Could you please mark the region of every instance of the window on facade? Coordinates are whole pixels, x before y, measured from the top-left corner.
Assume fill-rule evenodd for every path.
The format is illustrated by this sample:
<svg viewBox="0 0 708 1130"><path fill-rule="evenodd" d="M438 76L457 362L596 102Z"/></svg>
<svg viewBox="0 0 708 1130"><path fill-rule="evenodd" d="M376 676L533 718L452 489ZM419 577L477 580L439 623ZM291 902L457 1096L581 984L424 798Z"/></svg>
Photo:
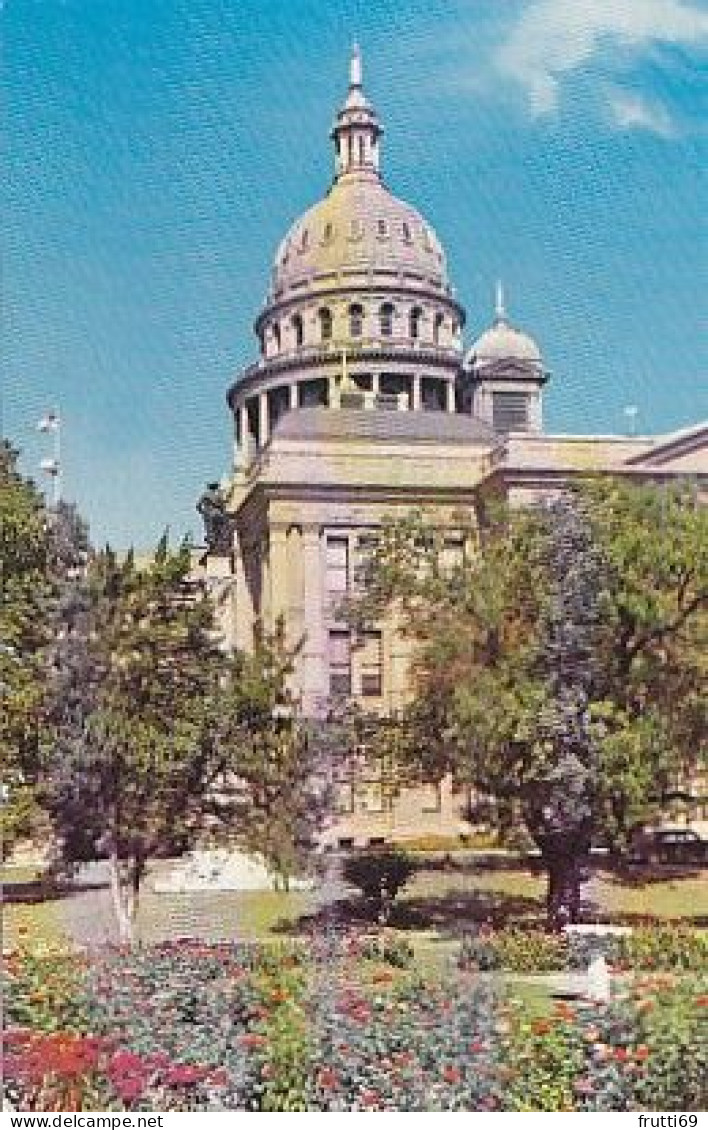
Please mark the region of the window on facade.
<svg viewBox="0 0 708 1130"><path fill-rule="evenodd" d="M343 630L334 630L329 632L329 681L330 695L334 697L348 697L351 693L351 659L350 632Z"/></svg>
<svg viewBox="0 0 708 1130"><path fill-rule="evenodd" d="M275 352L280 352L281 346L281 335L280 326L276 321L272 326L272 336Z"/></svg>
<svg viewBox="0 0 708 1130"><path fill-rule="evenodd" d="M303 344L304 338L304 329L303 318L299 313L292 316L292 326L294 339L296 348L300 348Z"/></svg>
<svg viewBox="0 0 708 1130"><path fill-rule="evenodd" d="M409 334L410 338L415 340L420 337L420 324L422 317L422 311L419 307L415 307L410 311L409 322Z"/></svg>
<svg viewBox="0 0 708 1130"><path fill-rule="evenodd" d="M434 320L433 329L433 340L436 345L440 345L441 336L441 332L444 325L444 315L441 313L437 313Z"/></svg>
<svg viewBox="0 0 708 1130"><path fill-rule="evenodd" d="M323 233L323 242L327 243L331 241L333 237L333 225L329 222L324 226Z"/></svg>
<svg viewBox="0 0 708 1130"><path fill-rule="evenodd" d="M380 307L380 332L382 337L388 337L392 336L393 330L394 306L390 303L386 303Z"/></svg>
<svg viewBox="0 0 708 1130"><path fill-rule="evenodd" d="M349 328L351 337L361 337L363 332L364 311L362 306L357 303L349 307Z"/></svg>
<svg viewBox="0 0 708 1130"><path fill-rule="evenodd" d="M382 697L382 641L381 632L371 631L363 634L359 658L361 693L362 697Z"/></svg>
<svg viewBox="0 0 708 1130"><path fill-rule="evenodd" d="M359 137L358 141L359 157L359 162L362 166L365 161L365 142L363 137Z"/></svg>
<svg viewBox="0 0 708 1130"><path fill-rule="evenodd" d="M379 219L377 224L377 228L378 234L380 238L385 238L387 234L387 225L385 220Z"/></svg>
<svg viewBox="0 0 708 1130"><path fill-rule="evenodd" d="M341 596L347 592L349 576L349 545L347 537L327 537L326 542L326 553L325 570L326 590L327 594L334 597Z"/></svg>
<svg viewBox="0 0 708 1130"><path fill-rule="evenodd" d="M525 431L528 427L528 398L526 393L517 391L504 391L502 392L494 392L492 398L492 420L494 429L500 432Z"/></svg>
<svg viewBox="0 0 708 1130"><path fill-rule="evenodd" d="M318 312L318 317L320 325L320 337L323 342L332 339L333 326L333 322L331 310L327 307L323 307Z"/></svg>

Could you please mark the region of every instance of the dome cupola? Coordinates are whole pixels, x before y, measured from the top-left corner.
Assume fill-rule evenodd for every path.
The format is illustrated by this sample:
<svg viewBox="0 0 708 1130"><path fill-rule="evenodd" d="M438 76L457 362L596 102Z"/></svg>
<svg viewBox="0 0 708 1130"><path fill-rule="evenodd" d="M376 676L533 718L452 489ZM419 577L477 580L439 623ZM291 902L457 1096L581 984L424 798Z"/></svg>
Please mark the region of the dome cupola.
<svg viewBox="0 0 708 1130"><path fill-rule="evenodd" d="M542 359L539 347L532 337L516 328L510 321L508 316L502 283L497 283L495 314L492 326L483 332L472 345L465 358L465 367L479 369L488 364L495 364L506 361L542 367Z"/></svg>
<svg viewBox="0 0 708 1130"><path fill-rule="evenodd" d="M293 223L276 251L268 294L254 324L260 347L259 359L242 372L227 395L234 415L239 466L249 466L250 455L265 447L284 414L314 407L346 411L359 404L369 409L456 414L462 353L462 336L465 314L450 285L444 251L431 226L416 208L395 196L381 178L380 143L383 131L378 115L363 91L362 56L356 44L350 57L348 91L330 132L334 147L334 175L326 195Z"/></svg>
<svg viewBox="0 0 708 1130"><path fill-rule="evenodd" d="M472 414L491 424L499 433L542 431L542 387L548 378L539 346L533 338L513 325L508 317L502 284L497 283L494 321L491 326L480 335L466 354L463 367Z"/></svg>

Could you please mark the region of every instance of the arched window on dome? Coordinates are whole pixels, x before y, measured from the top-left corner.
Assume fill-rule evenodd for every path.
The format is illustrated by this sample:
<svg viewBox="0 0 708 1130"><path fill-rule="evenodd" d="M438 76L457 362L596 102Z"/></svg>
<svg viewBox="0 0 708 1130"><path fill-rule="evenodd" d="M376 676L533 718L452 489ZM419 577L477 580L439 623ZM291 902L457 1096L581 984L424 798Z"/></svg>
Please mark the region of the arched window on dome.
<svg viewBox="0 0 708 1130"><path fill-rule="evenodd" d="M393 322L395 311L393 303L384 303L380 308L379 314L380 334L383 337L391 337L393 334Z"/></svg>
<svg viewBox="0 0 708 1130"><path fill-rule="evenodd" d="M294 342L296 348L301 348L304 342L304 325L302 316L298 313L293 315L291 322L293 333Z"/></svg>
<svg viewBox="0 0 708 1130"><path fill-rule="evenodd" d="M300 247L301 252L307 251L309 244L309 233L308 229L304 229L301 236Z"/></svg>
<svg viewBox="0 0 708 1130"><path fill-rule="evenodd" d="M274 322L271 329L272 339L275 353L279 353L281 349L281 332L279 322Z"/></svg>
<svg viewBox="0 0 708 1130"><path fill-rule="evenodd" d="M385 219L379 219L377 223L377 229L378 237L383 239L387 237L388 233L388 229L387 224Z"/></svg>
<svg viewBox="0 0 708 1130"><path fill-rule="evenodd" d="M444 315L439 311L435 316L433 326L433 340L435 345L439 345L441 340L442 332L444 325Z"/></svg>
<svg viewBox="0 0 708 1130"><path fill-rule="evenodd" d="M352 304L349 308L349 327L350 337L355 338L361 337L363 332L364 310L360 304Z"/></svg>
<svg viewBox="0 0 708 1130"><path fill-rule="evenodd" d="M406 221L402 225L402 230L403 238L406 243L411 243L411 231L410 226Z"/></svg>
<svg viewBox="0 0 708 1130"><path fill-rule="evenodd" d="M409 317L409 335L411 339L416 340L420 338L420 324L423 313L420 307L415 306L411 309Z"/></svg>
<svg viewBox="0 0 708 1130"><path fill-rule="evenodd" d="M332 241L333 235L333 226L331 222L327 222L324 226L322 240L323 238L323 243L328 243Z"/></svg>
<svg viewBox="0 0 708 1130"><path fill-rule="evenodd" d="M364 137L360 136L358 140L359 158L359 164L364 166L365 160L365 144Z"/></svg>
<svg viewBox="0 0 708 1130"><path fill-rule="evenodd" d="M318 317L320 328L320 340L327 341L331 340L333 331L333 320L331 310L327 307L321 307L318 312Z"/></svg>

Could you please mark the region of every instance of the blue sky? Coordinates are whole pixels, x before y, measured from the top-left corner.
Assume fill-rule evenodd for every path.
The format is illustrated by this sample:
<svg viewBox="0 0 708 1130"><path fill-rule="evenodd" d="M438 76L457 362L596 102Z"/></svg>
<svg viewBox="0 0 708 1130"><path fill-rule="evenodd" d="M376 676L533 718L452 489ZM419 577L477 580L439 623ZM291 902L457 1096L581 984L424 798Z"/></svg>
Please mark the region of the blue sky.
<svg viewBox="0 0 708 1130"><path fill-rule="evenodd" d="M167 524L175 535L199 528L193 506L204 482L227 471L231 431L224 396L235 373L256 354L251 324L265 293L274 248L292 220L325 192L333 173L328 128L345 91L349 44L356 36L363 47L366 89L385 123L384 175L390 188L425 212L446 247L452 279L468 312L467 340L489 322L495 279L505 279L512 318L539 339L553 377L546 394L548 430L605 432L626 430L625 405L636 404L638 431L667 431L708 415L705 342L699 331L706 290L706 94L700 76L708 54L708 8L694 0L377 0L377 4L340 0L6 0L2 6L3 210L3 429L24 452L24 467L33 473L44 448L32 425L42 412L58 402L64 419L65 491L89 517L95 541L150 546Z"/></svg>

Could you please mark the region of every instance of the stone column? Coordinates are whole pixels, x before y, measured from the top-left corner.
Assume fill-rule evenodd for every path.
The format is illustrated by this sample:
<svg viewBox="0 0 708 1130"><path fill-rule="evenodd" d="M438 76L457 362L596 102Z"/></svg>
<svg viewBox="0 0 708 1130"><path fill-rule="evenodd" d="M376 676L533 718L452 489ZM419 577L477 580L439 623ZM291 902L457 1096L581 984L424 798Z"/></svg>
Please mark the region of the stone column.
<svg viewBox="0 0 708 1130"><path fill-rule="evenodd" d="M267 443L269 436L268 403L267 392L261 392L258 399L259 405L259 447L263 447Z"/></svg>
<svg viewBox="0 0 708 1130"><path fill-rule="evenodd" d="M254 610L252 597L246 579L242 548L237 538L234 550L235 600L236 604L235 615L235 642L237 647L249 652L253 651L253 632Z"/></svg>
<svg viewBox="0 0 708 1130"><path fill-rule="evenodd" d="M454 379L447 380L446 389L446 409L447 413L455 414L455 390Z"/></svg>
<svg viewBox="0 0 708 1130"><path fill-rule="evenodd" d="M289 386L289 410L292 411L296 410L298 406L298 387L297 382L292 382Z"/></svg>
<svg viewBox="0 0 708 1130"><path fill-rule="evenodd" d="M416 412L420 411L422 406L422 378L420 373L414 373L412 380L412 402L411 406L413 411Z"/></svg>
<svg viewBox="0 0 708 1130"><path fill-rule="evenodd" d="M269 570L270 574L270 628L274 631L279 617L283 618L284 626L287 626L289 615L289 591L287 530L285 526L272 526L270 532Z"/></svg>
<svg viewBox="0 0 708 1130"><path fill-rule="evenodd" d="M380 392L380 375L377 371L372 374L372 391L376 397Z"/></svg>
<svg viewBox="0 0 708 1130"><path fill-rule="evenodd" d="M238 443L238 447L237 466L244 469L249 459L250 451L249 428L248 415L245 403L242 403L237 410L238 414L238 430L239 434Z"/></svg>
<svg viewBox="0 0 708 1130"><path fill-rule="evenodd" d="M324 583L321 539L319 526L307 525L302 528L302 560L304 584L304 618L305 638L302 654L302 679L303 703L306 713L312 713L318 708L318 702L328 694L323 606L324 600Z"/></svg>

